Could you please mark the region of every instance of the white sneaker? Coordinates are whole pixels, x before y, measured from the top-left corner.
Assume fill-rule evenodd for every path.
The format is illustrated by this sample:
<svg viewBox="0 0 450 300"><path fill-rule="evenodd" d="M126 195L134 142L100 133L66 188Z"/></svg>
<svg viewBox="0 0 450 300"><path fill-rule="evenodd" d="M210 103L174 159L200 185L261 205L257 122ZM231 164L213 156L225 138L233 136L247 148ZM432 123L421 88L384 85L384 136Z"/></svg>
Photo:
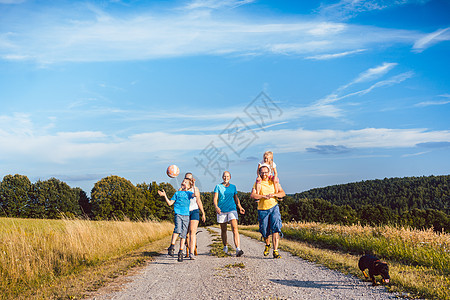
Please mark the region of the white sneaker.
<svg viewBox="0 0 450 300"><path fill-rule="evenodd" d="M223 247L223 252L226 254L228 254L228 247L226 246Z"/></svg>

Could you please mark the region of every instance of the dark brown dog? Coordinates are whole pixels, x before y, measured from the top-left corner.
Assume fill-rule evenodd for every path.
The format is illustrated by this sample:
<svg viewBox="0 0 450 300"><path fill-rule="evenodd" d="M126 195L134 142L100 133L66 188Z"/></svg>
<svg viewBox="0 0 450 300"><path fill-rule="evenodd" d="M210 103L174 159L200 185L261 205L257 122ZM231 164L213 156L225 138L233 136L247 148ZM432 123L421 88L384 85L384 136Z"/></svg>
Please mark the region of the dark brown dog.
<svg viewBox="0 0 450 300"><path fill-rule="evenodd" d="M363 273L366 279L369 279L369 275L374 286L377 285L375 278L376 275L382 275L382 282L389 283L390 278L389 273L389 267L385 262L381 262L376 256L372 255L363 255L360 259L358 264L359 268ZM367 269L370 271L368 276L365 271Z"/></svg>

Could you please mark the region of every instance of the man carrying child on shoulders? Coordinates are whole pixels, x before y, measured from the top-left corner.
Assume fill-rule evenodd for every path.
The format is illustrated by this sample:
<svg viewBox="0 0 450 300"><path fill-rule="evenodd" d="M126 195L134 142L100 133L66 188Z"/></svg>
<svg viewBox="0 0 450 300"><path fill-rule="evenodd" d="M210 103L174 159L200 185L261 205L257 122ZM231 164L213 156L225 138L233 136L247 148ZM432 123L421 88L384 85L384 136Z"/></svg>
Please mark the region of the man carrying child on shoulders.
<svg viewBox="0 0 450 300"><path fill-rule="evenodd" d="M258 202L258 209L259 231L262 235L266 243L264 252L264 256L269 255L270 245L270 241L269 237L272 233L273 249L273 258L282 258L278 252L278 246L282 225L281 216L278 203L286 194L279 183L274 183L273 181L269 179L269 167L263 164L259 169L259 174L261 178L261 188L258 194L255 183L252 190L251 198Z"/></svg>

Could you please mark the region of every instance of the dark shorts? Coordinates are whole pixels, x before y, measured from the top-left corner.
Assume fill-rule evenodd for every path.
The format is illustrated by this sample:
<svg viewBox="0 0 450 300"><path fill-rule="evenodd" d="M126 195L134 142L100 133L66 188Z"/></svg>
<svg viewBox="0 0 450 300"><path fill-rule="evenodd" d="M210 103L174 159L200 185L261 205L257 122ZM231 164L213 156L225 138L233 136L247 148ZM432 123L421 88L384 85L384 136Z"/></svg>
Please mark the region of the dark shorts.
<svg viewBox="0 0 450 300"><path fill-rule="evenodd" d="M195 209L195 210L190 211L190 214L189 219L191 220L195 220L199 221L200 220L200 216L199 209Z"/></svg>
<svg viewBox="0 0 450 300"><path fill-rule="evenodd" d="M259 230L259 231L265 239L266 238L271 234L273 233L277 233L277 232L281 233L282 224L281 217L278 204L276 205L270 209L266 210L258 210Z"/></svg>

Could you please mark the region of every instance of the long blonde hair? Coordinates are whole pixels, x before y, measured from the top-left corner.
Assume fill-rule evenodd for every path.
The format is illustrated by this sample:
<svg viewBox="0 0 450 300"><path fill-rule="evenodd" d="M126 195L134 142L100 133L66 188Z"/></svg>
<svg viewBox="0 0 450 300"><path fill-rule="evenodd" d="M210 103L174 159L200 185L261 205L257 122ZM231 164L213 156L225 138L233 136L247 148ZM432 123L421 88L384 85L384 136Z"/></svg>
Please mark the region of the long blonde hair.
<svg viewBox="0 0 450 300"><path fill-rule="evenodd" d="M271 156L270 165L270 166L273 171L273 152L271 151L266 151L265 153L264 151L263 158L263 163L264 161L264 157L265 159L266 155L270 155Z"/></svg>

